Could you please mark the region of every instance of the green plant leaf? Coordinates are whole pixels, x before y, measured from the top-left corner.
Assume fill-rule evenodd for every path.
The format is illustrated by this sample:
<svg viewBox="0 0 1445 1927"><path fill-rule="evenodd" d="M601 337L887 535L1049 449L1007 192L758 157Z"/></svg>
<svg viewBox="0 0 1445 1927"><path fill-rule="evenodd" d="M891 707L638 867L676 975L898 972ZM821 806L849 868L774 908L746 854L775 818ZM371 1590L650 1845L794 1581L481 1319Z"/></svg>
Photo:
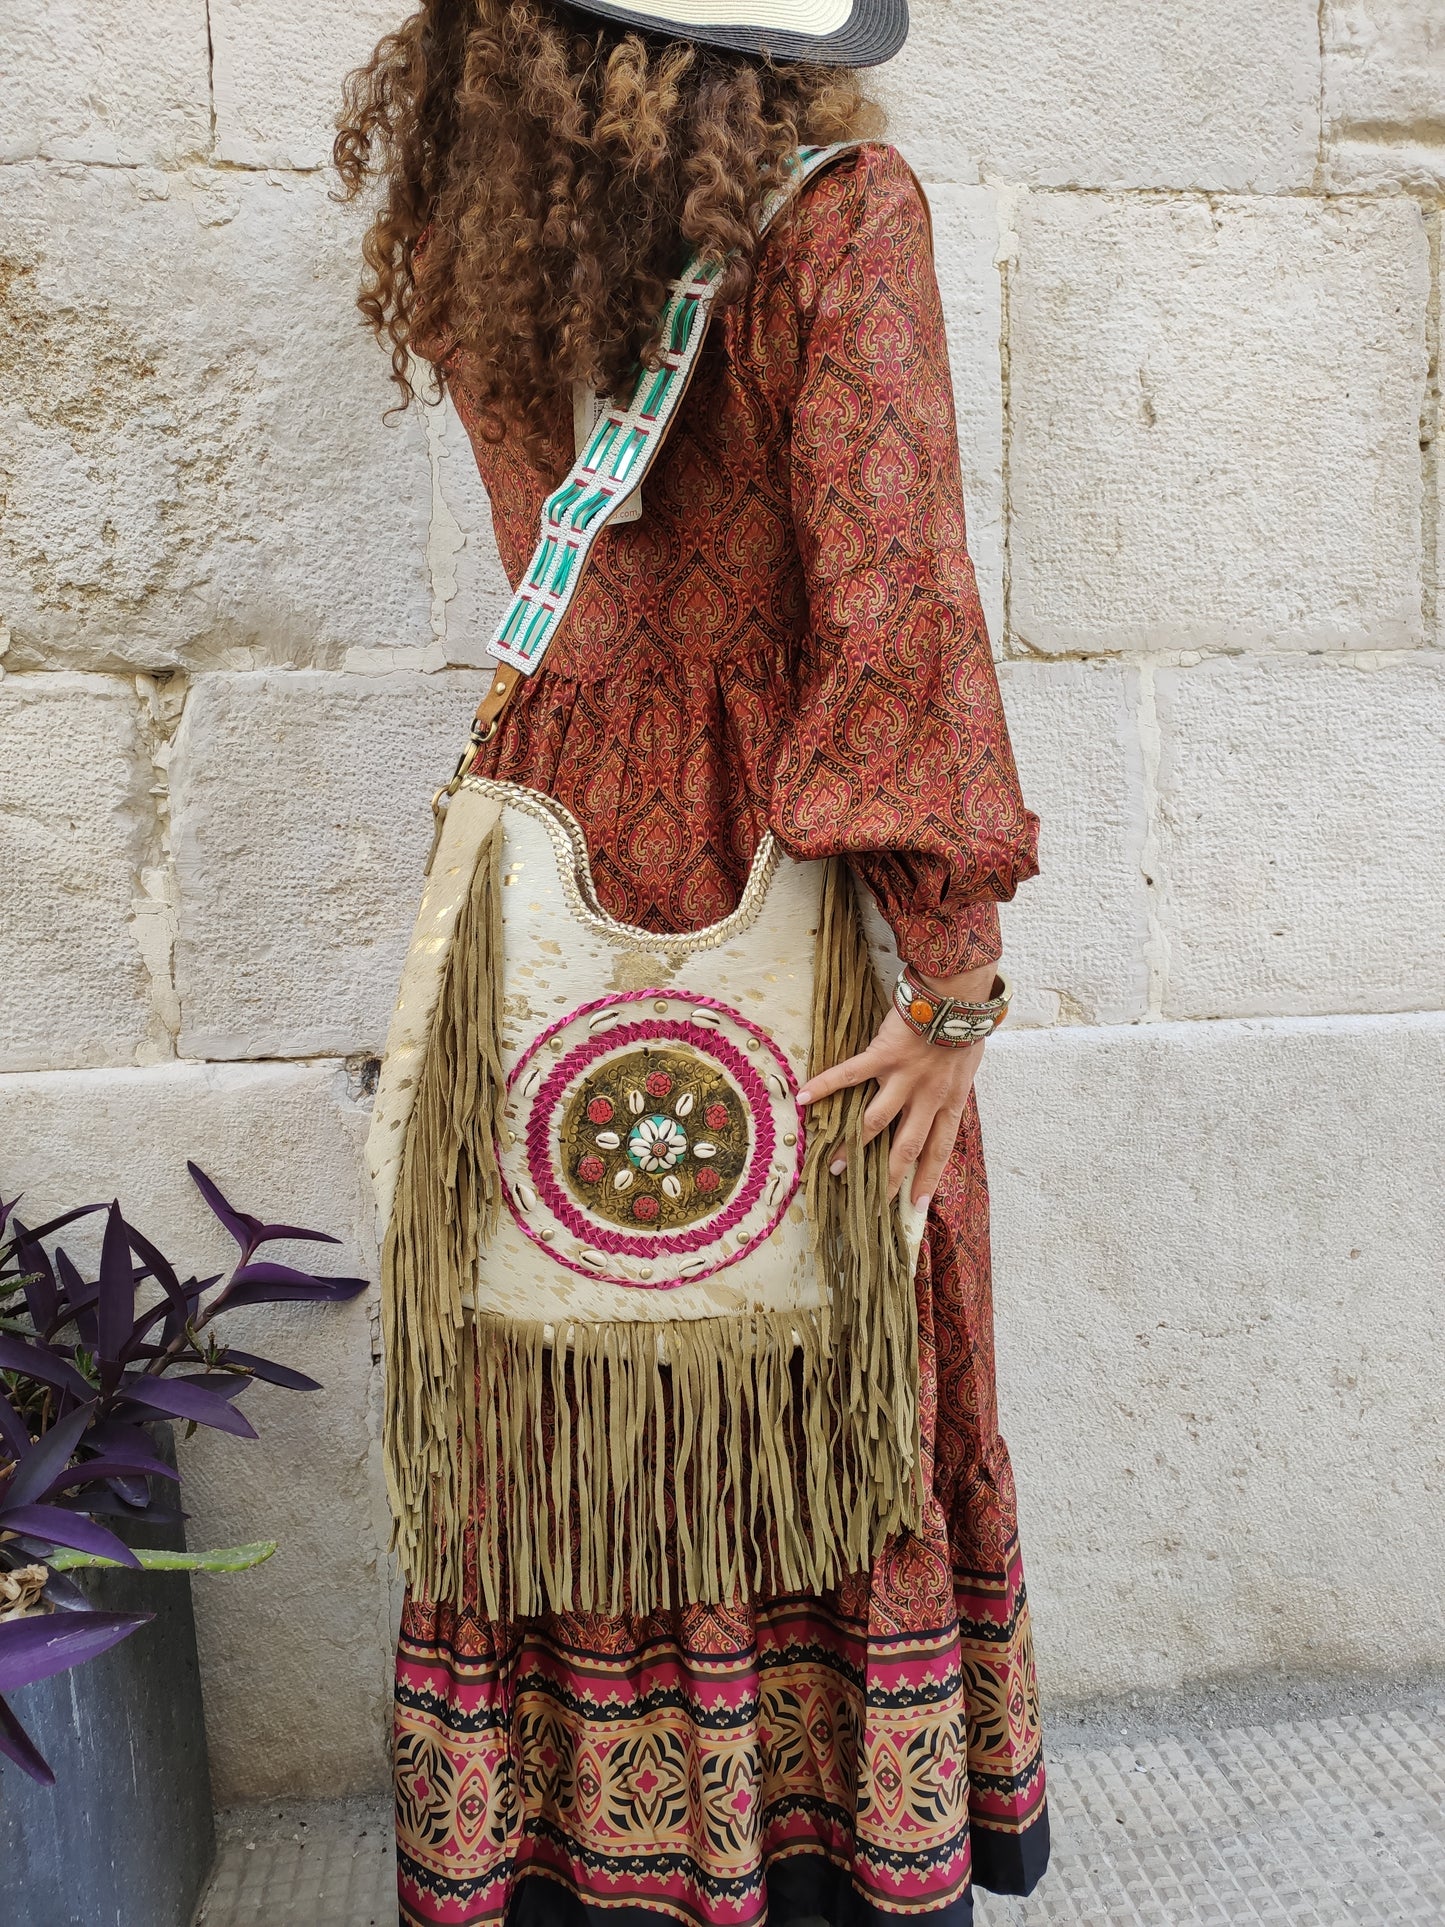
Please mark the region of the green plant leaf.
<svg viewBox="0 0 1445 1927"><path fill-rule="evenodd" d="M211 1573L227 1573L248 1570L266 1561L277 1551L278 1542L256 1542L250 1544L195 1553L153 1549L135 1548L135 1556L143 1569L157 1571L201 1571ZM54 1552L45 1560L52 1570L60 1571L117 1566L119 1562L94 1555L62 1549Z"/></svg>

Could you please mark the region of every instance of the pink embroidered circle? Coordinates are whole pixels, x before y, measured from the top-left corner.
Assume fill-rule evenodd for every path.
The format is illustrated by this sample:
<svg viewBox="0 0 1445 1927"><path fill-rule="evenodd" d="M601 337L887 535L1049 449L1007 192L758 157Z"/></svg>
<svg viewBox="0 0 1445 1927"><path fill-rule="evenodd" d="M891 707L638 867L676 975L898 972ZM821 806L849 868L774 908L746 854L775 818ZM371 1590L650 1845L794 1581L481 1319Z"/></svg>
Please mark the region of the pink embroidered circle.
<svg viewBox="0 0 1445 1927"><path fill-rule="evenodd" d="M599 1280L650 1290L667 1290L704 1279L746 1257L775 1232L799 1186L805 1134L794 1070L770 1034L726 1004L675 986L614 995L576 1008L534 1036L507 1078L512 1140L497 1145L507 1203L518 1226L552 1262Z"/></svg>

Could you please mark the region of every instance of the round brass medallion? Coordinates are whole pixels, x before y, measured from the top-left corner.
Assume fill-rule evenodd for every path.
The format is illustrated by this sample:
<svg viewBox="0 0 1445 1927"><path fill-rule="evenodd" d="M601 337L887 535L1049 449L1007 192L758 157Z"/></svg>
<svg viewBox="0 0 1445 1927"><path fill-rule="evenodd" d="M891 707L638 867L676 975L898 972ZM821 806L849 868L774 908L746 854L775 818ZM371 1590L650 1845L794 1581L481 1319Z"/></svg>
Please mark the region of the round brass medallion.
<svg viewBox="0 0 1445 1927"><path fill-rule="evenodd" d="M748 1150L748 1120L744 1101L721 1067L702 1055L679 1046L649 1046L619 1053L590 1072L568 1102L560 1125L562 1164L571 1193L588 1212L625 1229L671 1231L700 1222L729 1200L745 1168Z"/></svg>

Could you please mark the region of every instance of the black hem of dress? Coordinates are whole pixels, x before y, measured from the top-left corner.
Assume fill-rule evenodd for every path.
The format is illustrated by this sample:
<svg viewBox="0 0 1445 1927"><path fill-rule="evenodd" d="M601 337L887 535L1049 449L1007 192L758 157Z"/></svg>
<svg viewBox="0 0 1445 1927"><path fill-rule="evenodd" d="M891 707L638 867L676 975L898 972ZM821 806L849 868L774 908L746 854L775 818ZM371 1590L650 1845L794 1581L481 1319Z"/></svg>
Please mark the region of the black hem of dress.
<svg viewBox="0 0 1445 1927"><path fill-rule="evenodd" d="M1051 1847L1048 1811L1045 1806L1023 1832L1016 1834L974 1824L970 1834L973 1876L976 1885L990 1891L1007 1895L1028 1896L1039 1883L1048 1867Z"/></svg>
<svg viewBox="0 0 1445 1927"><path fill-rule="evenodd" d="M971 1891L967 1890L949 1904L916 1913L883 1912L855 1890L847 1871L821 1854L799 1854L775 1861L766 1870L769 1927L788 1927L822 1917L832 1927L902 1927L910 1920L926 1921L929 1927L973 1927L974 1911Z"/></svg>

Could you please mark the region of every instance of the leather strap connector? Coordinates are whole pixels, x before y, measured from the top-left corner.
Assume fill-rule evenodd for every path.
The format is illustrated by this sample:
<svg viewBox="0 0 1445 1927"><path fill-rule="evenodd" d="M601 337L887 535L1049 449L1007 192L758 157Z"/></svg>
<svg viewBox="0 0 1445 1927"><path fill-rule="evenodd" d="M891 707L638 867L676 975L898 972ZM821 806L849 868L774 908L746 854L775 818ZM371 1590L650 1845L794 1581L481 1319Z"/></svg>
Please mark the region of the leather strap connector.
<svg viewBox="0 0 1445 1927"><path fill-rule="evenodd" d="M491 684L475 712L473 727L473 741L479 745L490 741L518 687L524 679L520 671L509 665L503 664L495 671Z"/></svg>

